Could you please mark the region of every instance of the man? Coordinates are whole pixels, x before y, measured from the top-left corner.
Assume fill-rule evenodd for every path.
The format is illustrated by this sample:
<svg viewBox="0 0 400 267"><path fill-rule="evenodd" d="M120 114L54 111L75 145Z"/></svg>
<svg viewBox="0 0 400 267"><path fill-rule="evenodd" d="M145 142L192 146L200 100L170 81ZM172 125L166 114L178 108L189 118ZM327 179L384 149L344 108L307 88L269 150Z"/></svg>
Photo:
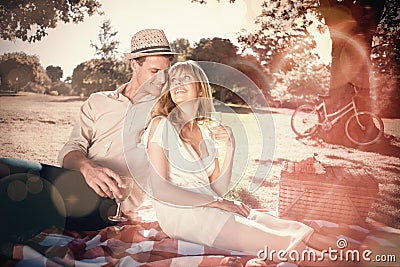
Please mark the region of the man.
<svg viewBox="0 0 400 267"><path fill-rule="evenodd" d="M113 92L101 92L91 95L81 108L80 120L73 130L70 139L60 152L59 161L63 167L81 172L89 186L101 197L113 198L121 194L118 186L120 182L120 175L131 175L125 161L123 133L123 129L128 123L125 119L127 112L130 116L129 120L135 127L129 131L130 140L133 144L139 131L144 127L147 116L152 106L155 102L155 98L159 95L166 80L163 70L169 67L173 54L162 30L144 30L133 35L131 43L131 53L126 53L125 57L131 61L132 76L131 80ZM142 202L143 194L140 188L136 186L129 200L124 203L123 207L126 213L132 212ZM136 147L129 146L129 142L125 142L126 154L130 154L129 161L142 162L146 154L138 152L134 155L131 150Z"/></svg>
<svg viewBox="0 0 400 267"><path fill-rule="evenodd" d="M59 158L62 168L16 159L4 158L0 160L0 213L4 215L0 226L2 242L10 244L23 241L49 226L55 226L72 230L95 230L111 225L106 216L112 212L111 207L115 207L114 194L121 194L117 184L121 182L120 176L127 175L132 176L131 172L145 176L146 170L145 153L139 153L134 138L144 126L147 115L166 80L164 70L170 66L174 54L163 31L156 29L146 29L138 32L131 39L131 53L125 53L125 57L130 60L132 72L131 80L114 91L93 93L82 105L78 123L74 126L70 139L60 151ZM143 199L144 194L137 184L124 210L128 215L134 211ZM3 250L12 249L1 244L2 254L9 254ZM136 166L140 171L136 172Z"/></svg>

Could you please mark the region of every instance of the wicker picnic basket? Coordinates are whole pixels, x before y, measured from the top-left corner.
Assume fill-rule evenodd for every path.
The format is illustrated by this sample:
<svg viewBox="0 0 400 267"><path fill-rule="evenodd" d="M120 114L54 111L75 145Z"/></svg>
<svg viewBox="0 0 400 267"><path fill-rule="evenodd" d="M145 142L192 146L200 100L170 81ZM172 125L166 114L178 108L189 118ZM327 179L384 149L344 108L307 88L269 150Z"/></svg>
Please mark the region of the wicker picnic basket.
<svg viewBox="0 0 400 267"><path fill-rule="evenodd" d="M297 220L308 219L317 219L326 220L339 223L356 224L364 224L369 211L372 204L376 198L378 191L378 184L375 178L365 170L361 169L354 169L335 166L324 166L313 158L298 162L291 162L285 161L282 165L281 176L279 188L279 217Z"/></svg>

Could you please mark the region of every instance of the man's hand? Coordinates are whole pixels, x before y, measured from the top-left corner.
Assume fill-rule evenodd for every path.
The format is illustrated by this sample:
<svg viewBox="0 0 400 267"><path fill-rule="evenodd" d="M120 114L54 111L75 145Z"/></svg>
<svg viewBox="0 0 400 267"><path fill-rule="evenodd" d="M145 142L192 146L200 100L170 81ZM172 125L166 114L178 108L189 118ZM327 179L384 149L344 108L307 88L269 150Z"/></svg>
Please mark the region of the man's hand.
<svg viewBox="0 0 400 267"><path fill-rule="evenodd" d="M113 199L115 197L122 198L122 194L119 189L118 184L123 184L123 183L119 175L110 169L105 167L99 166L91 162L81 167L80 170L84 177L87 183L96 193L102 197L108 197Z"/></svg>
<svg viewBox="0 0 400 267"><path fill-rule="evenodd" d="M72 151L65 156L63 162L63 167L68 168L74 170L80 171L84 177L86 182L99 196L112 198L117 197L123 197L118 187L118 184L123 184L123 183L119 175L112 170L108 168L100 166L88 159L86 157L81 151Z"/></svg>

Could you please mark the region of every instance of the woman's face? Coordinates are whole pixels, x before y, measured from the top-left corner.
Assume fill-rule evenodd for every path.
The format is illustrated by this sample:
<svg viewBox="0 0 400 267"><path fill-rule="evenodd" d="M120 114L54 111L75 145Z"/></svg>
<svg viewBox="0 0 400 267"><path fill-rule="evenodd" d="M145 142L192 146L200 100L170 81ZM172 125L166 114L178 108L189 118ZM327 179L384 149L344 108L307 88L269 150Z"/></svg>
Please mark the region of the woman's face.
<svg viewBox="0 0 400 267"><path fill-rule="evenodd" d="M170 81L171 88L170 92L173 102L177 105L195 99L199 97L199 93L197 87L197 82L194 75L187 72L179 72L169 77Z"/></svg>

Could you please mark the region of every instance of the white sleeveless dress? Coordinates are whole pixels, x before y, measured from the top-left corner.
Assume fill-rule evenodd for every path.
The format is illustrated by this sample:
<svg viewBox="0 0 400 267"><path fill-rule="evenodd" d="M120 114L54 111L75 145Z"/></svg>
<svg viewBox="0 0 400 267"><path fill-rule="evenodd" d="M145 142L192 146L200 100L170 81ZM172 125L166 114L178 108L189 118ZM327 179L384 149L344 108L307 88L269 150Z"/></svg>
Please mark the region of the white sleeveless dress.
<svg viewBox="0 0 400 267"><path fill-rule="evenodd" d="M254 254L264 246L260 246L273 239L273 249L281 249L286 250L291 249L311 234L313 229L299 222L283 220L269 215L254 211L250 212L253 220L221 209L206 207L185 207L168 204L157 201L153 201L158 221L163 231L172 238L184 240L209 246L213 246L221 231L228 221L235 227L236 223L243 227L252 229L256 227L258 231L253 234L258 236L251 237L261 239L256 246L257 250L252 249L248 250L240 246L241 240L235 240L235 231L228 235L220 240L227 240L226 244L218 245L224 249L240 250ZM201 159L191 146L180 139L177 131L167 119L163 116L150 141L159 144L166 152L169 162L169 181L173 184L191 191L212 196L219 196L210 186L208 177L215 169L213 152ZM209 137L209 132L204 127L200 127L208 151L213 151L212 142ZM143 144L147 147L151 125L154 119L142 136Z"/></svg>

